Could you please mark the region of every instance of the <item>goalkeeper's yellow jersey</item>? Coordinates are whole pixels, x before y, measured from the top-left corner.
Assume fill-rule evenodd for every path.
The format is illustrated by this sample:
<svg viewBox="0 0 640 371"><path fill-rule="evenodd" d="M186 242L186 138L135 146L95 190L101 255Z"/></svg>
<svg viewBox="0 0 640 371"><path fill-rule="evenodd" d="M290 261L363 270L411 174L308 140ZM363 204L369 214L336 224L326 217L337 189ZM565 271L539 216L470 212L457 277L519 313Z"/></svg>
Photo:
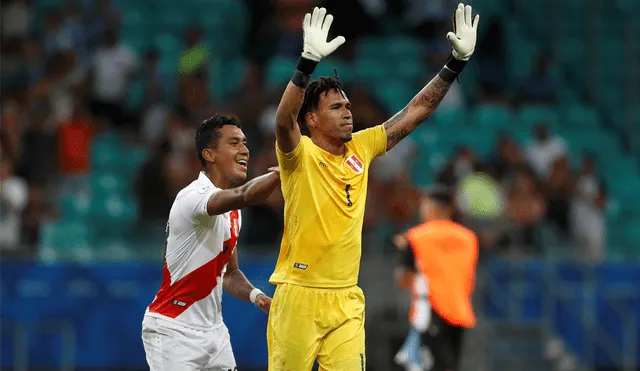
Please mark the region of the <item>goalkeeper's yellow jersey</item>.
<svg viewBox="0 0 640 371"><path fill-rule="evenodd" d="M277 157L280 166L282 190L285 202L283 238L275 270L270 279L271 284L288 283L311 287L336 288L357 285L361 253L361 237L367 190L369 165L373 159L386 153L387 137L383 124L353 134L353 139L346 143L347 150L344 156L335 156L316 146L309 137L302 136L299 145L290 153L283 153L276 144Z"/></svg>

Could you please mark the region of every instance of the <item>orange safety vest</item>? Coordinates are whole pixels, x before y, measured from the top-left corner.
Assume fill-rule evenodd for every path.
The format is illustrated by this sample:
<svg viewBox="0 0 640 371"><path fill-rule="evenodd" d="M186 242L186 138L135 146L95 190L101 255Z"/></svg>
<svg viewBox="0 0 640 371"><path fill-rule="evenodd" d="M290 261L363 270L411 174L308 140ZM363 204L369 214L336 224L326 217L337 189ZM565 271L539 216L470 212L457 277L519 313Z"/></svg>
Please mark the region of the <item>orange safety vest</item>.
<svg viewBox="0 0 640 371"><path fill-rule="evenodd" d="M438 220L424 223L409 230L406 235L411 245L419 271L428 278L429 300L434 311L451 325L469 328L475 326L476 318L472 308L471 297L475 283L475 275L478 256L478 242L476 234L456 222Z"/></svg>

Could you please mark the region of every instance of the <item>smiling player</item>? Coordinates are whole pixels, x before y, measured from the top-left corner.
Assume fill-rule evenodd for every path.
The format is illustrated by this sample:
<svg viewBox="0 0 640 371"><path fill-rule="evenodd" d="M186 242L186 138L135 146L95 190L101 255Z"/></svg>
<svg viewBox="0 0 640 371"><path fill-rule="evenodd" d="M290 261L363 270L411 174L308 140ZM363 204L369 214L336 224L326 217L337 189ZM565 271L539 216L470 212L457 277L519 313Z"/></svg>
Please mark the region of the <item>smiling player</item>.
<svg viewBox="0 0 640 371"><path fill-rule="evenodd" d="M167 236L161 288L144 315L142 336L148 364L152 371L171 371L212 370L229 371L236 370L236 363L232 352L229 333L222 320L221 304L222 288L238 299L252 302L265 312L269 311L271 299L253 286L239 269L236 245L242 221L239 209L264 201L279 184L279 170L275 168L268 174L256 178L239 187L231 188L246 179L249 154L245 137L236 118L215 116L200 123L195 139L198 155L203 167L199 178L179 192L171 209L167 226Z"/></svg>

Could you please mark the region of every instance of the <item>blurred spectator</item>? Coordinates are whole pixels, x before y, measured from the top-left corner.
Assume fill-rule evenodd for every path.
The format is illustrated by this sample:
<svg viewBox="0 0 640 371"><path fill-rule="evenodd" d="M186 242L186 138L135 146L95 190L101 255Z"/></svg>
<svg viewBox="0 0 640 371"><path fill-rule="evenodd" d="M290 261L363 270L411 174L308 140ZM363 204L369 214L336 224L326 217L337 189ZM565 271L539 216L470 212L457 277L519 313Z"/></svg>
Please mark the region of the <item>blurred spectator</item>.
<svg viewBox="0 0 640 371"><path fill-rule="evenodd" d="M496 179L500 181L504 181L513 175L516 171L516 170L527 166L524 161L524 158L522 153L515 142L510 137L503 135L501 135L496 146L497 150L490 159L490 163L494 167L496 174Z"/></svg>
<svg viewBox="0 0 640 371"><path fill-rule="evenodd" d="M277 54L290 57L298 57L302 52L302 20L304 16L314 5L314 1L310 0L277 0L277 7L278 25L280 33L279 43L277 49Z"/></svg>
<svg viewBox="0 0 640 371"><path fill-rule="evenodd" d="M211 116L210 112L211 108L208 73L202 69L200 69L193 74L181 76L179 86L179 104L181 108L190 114L194 122L199 122Z"/></svg>
<svg viewBox="0 0 640 371"><path fill-rule="evenodd" d="M120 25L120 21L121 15L118 9L112 4L110 0L97 0L89 2L89 6L84 13L84 23L86 27L86 41L90 51L95 50L103 40L104 32L110 29L118 29Z"/></svg>
<svg viewBox="0 0 640 371"><path fill-rule="evenodd" d="M56 151L56 134L57 126L54 121L49 105L44 104L34 107L29 122L23 135L23 148L25 148L22 154L21 169L21 173L30 184L46 185L52 176L56 174L56 164L57 160Z"/></svg>
<svg viewBox="0 0 640 371"><path fill-rule="evenodd" d="M26 81L28 86L32 86L41 78L44 73L44 66L42 62L44 57L43 48L36 40L26 40L23 51L23 64Z"/></svg>
<svg viewBox="0 0 640 371"><path fill-rule="evenodd" d="M542 53L537 57L534 69L529 77L522 84L520 91L520 97L523 102L528 103L552 103L555 101L557 88L557 80L549 73L549 63L548 54Z"/></svg>
<svg viewBox="0 0 640 371"><path fill-rule="evenodd" d="M73 0L71 0L64 5L62 12L63 19L62 26L64 33L71 37L73 48L78 56L80 66L81 64L83 70L89 67L88 65L89 51L87 44L87 32L81 16L79 6L77 2Z"/></svg>
<svg viewBox="0 0 640 371"><path fill-rule="evenodd" d="M563 156L556 159L553 164L546 184L547 184L546 196L547 200L547 216L550 222L562 232L565 237L569 232L569 213L570 203L574 189L573 176L569 164L568 156Z"/></svg>
<svg viewBox="0 0 640 371"><path fill-rule="evenodd" d="M483 38L479 39L479 45L476 46L477 54L474 58L478 66L481 91L481 100L486 101L501 101L505 99L505 94L507 82L504 77L507 69L507 61L504 32L504 26L500 23L499 19L494 18L489 20L485 19L480 21L485 23L487 29Z"/></svg>
<svg viewBox="0 0 640 371"><path fill-rule="evenodd" d="M26 181L14 174L14 163L10 158L3 153L0 157L0 249L3 253L10 252L17 252L21 247L21 242L20 238L22 221L22 213L28 202L28 187Z"/></svg>
<svg viewBox="0 0 640 371"><path fill-rule="evenodd" d="M55 218L55 214L52 210L47 199L44 187L36 185L31 185L29 188L28 202L23 213L23 222L22 229L23 243L30 249L23 252L32 255L36 252L34 248L40 240L40 225L44 220Z"/></svg>
<svg viewBox="0 0 640 371"><path fill-rule="evenodd" d="M168 87L168 78L159 67L159 52L155 49L148 49L144 56L142 68L140 70L140 80L143 85L146 94L150 94L149 90L160 88L162 93L166 94Z"/></svg>
<svg viewBox="0 0 640 371"><path fill-rule="evenodd" d="M533 175L526 168L518 171L508 193L507 215L512 224L509 234L509 243L519 246L540 248L540 242L537 235L537 231L540 223L545 215L546 206L543 194L538 190Z"/></svg>
<svg viewBox="0 0 640 371"><path fill-rule="evenodd" d="M490 167L482 163L476 163L473 167L473 171L463 178L455 188L456 205L460 214L460 222L475 232L478 236L480 245L483 249L488 250L494 249L497 245L502 233L502 218L505 208L505 198L501 187L494 177Z"/></svg>
<svg viewBox="0 0 640 371"><path fill-rule="evenodd" d="M207 70L207 63L210 56L210 53L207 46L203 43L203 30L197 26L192 26L185 32L185 47L182 52L180 57L178 71L179 75L186 75L204 70Z"/></svg>
<svg viewBox="0 0 640 371"><path fill-rule="evenodd" d="M141 120L142 122L141 135L143 140L146 144L153 145L165 137L166 133L166 123L170 110L164 100L163 92L160 86L154 82L150 82L146 91L147 92L146 96L147 100L143 108Z"/></svg>
<svg viewBox="0 0 640 371"><path fill-rule="evenodd" d="M2 105L0 132L0 146L3 156L8 158L15 163L19 161L22 154L22 136L26 118L24 112L16 101L5 101Z"/></svg>
<svg viewBox="0 0 640 371"><path fill-rule="evenodd" d="M168 116L167 125L167 135L170 145L170 151L165 162L166 169L164 174L167 178L169 186L170 194L174 195L196 178L201 169L201 165L195 154L196 152L194 140L195 134L195 126L189 125L189 118L185 110L179 109L174 111Z"/></svg>
<svg viewBox="0 0 640 371"><path fill-rule="evenodd" d="M457 185L458 183L473 171L476 160L475 155L468 147L464 146L457 149L452 158L440 171L437 176L436 180L438 184L450 187Z"/></svg>
<svg viewBox="0 0 640 371"><path fill-rule="evenodd" d="M604 258L605 230L606 226L604 213L607 199L606 189L601 179L597 176L595 161L592 156L586 155L582 160L581 170L576 182L576 192L572 202L571 223L571 229L580 247L585 249L579 251L579 258L597 262Z"/></svg>
<svg viewBox="0 0 640 371"><path fill-rule="evenodd" d="M140 168L136 176L134 189L139 205L138 221L140 228L150 235L156 234L163 227L166 222L175 194L170 187L167 173L171 170L168 164L168 156L171 151L169 142L162 142L154 145L150 154L146 162Z"/></svg>
<svg viewBox="0 0 640 371"><path fill-rule="evenodd" d="M409 173L405 166L403 170L398 173L386 194L387 205L390 221L393 223L394 229L393 233L401 233L405 230L412 224L416 222L415 219L420 197L420 193L416 187L409 181Z"/></svg>
<svg viewBox="0 0 640 371"><path fill-rule="evenodd" d="M90 114L86 108L85 102L81 98L76 98L74 105L74 110L70 119L60 125L58 133L58 163L60 173L67 176L81 176L87 173L90 169L91 147L92 135L94 131Z"/></svg>
<svg viewBox="0 0 640 371"><path fill-rule="evenodd" d="M63 53L74 49L74 36L69 28L63 27L63 19L58 9L48 11L50 12L45 16L45 31L44 40L45 50L48 55L51 55L59 53Z"/></svg>
<svg viewBox="0 0 640 371"><path fill-rule="evenodd" d="M2 90L2 95L10 99L21 99L21 94L28 86L28 78L23 59L23 53L24 43L20 38L2 38L0 51L2 60L0 65L1 73L0 87Z"/></svg>
<svg viewBox="0 0 640 371"><path fill-rule="evenodd" d="M25 38L28 34L32 18L31 5L29 0L12 0L14 1L3 2L2 9L2 38L11 38L15 37L20 38Z"/></svg>
<svg viewBox="0 0 640 371"><path fill-rule="evenodd" d="M82 82L82 75L77 73L74 69L75 63L74 54L69 54L57 53L50 56L47 62L47 67L45 76L33 86L29 93L30 102L32 107L43 106L49 107L52 111L52 117L54 121L53 125L69 120L73 112L73 100L74 92Z"/></svg>
<svg viewBox="0 0 640 371"><path fill-rule="evenodd" d="M537 176L546 179L548 175L552 165L557 158L568 155L565 141L560 136L550 136L547 125L543 123L538 123L535 127L534 131L535 137L528 145L526 149L526 154L527 160L534 170Z"/></svg>
<svg viewBox="0 0 640 371"><path fill-rule="evenodd" d="M124 113L124 102L129 90L130 81L136 67L136 57L133 51L125 45L121 44L114 30L107 30L104 35L103 44L96 51L93 58L93 99L91 104L94 115L103 117L110 120L111 124L117 127L121 127L126 124L127 119Z"/></svg>

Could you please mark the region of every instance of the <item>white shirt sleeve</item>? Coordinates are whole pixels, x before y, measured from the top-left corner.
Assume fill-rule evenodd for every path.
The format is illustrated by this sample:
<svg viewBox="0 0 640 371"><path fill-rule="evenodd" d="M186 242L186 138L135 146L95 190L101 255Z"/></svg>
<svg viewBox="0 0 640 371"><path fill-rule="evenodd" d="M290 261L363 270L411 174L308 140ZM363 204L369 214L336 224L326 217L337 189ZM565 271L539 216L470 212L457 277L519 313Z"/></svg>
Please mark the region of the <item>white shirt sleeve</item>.
<svg viewBox="0 0 640 371"><path fill-rule="evenodd" d="M20 212L26 207L28 200L28 188L26 183L21 179L15 177L5 181L2 185L1 189L2 193L2 198L14 209Z"/></svg>
<svg viewBox="0 0 640 371"><path fill-rule="evenodd" d="M177 197L175 202L177 207L183 215L194 223L199 223L204 218L210 217L207 211L207 206L209 198L216 192L220 190L218 188L211 186L199 186L199 187L186 190L180 193Z"/></svg>

